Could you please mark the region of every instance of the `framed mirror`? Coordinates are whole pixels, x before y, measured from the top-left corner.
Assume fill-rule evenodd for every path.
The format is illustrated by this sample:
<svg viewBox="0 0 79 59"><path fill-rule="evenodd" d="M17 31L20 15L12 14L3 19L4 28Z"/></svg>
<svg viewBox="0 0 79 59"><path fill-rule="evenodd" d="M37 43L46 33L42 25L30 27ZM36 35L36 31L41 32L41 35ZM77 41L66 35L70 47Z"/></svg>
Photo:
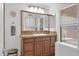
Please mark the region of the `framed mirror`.
<svg viewBox="0 0 79 59"><path fill-rule="evenodd" d="M21 32L25 33L26 32L46 32L47 33L51 31L53 32L55 30L56 26L55 27L56 24L55 23L56 19L55 21L55 15L45 14L38 13L25 11L23 10L21 10Z"/></svg>

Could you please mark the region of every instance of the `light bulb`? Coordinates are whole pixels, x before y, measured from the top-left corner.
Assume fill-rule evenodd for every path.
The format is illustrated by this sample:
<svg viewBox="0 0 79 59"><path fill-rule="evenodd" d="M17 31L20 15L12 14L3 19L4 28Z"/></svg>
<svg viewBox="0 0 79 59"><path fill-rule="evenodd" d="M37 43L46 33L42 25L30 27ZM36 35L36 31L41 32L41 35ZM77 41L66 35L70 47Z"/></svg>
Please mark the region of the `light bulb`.
<svg viewBox="0 0 79 59"><path fill-rule="evenodd" d="M34 12L37 12L37 7L35 7Z"/></svg>
<svg viewBox="0 0 79 59"><path fill-rule="evenodd" d="M32 8L31 6L30 11L33 12L33 7Z"/></svg>

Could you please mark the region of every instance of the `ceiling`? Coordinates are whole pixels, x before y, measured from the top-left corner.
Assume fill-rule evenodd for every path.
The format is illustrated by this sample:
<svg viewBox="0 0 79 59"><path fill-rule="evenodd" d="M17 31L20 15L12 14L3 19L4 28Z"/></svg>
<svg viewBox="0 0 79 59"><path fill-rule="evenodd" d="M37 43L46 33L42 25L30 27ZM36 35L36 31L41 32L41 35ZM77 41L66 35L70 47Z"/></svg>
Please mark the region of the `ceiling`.
<svg viewBox="0 0 79 59"><path fill-rule="evenodd" d="M60 5L59 3L27 3L27 5L40 6L38 7L45 8L49 8L53 6Z"/></svg>

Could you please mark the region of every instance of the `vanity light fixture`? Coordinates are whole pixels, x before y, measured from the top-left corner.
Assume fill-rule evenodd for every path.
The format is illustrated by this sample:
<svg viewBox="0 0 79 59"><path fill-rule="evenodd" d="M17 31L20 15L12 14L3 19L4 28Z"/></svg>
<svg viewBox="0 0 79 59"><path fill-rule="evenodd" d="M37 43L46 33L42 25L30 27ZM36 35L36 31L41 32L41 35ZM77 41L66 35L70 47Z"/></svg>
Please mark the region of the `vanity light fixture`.
<svg viewBox="0 0 79 59"><path fill-rule="evenodd" d="M34 12L40 13L44 13L45 9L37 6L29 6L29 11Z"/></svg>

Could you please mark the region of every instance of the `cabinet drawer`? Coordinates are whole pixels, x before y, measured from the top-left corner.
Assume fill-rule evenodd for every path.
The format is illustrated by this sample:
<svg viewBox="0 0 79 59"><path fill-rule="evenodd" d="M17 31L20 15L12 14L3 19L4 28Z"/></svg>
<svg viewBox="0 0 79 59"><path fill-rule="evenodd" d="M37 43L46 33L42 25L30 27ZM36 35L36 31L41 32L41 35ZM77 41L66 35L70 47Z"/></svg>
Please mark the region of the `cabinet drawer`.
<svg viewBox="0 0 79 59"><path fill-rule="evenodd" d="M34 42L34 39L31 39L23 38L23 42L25 43L29 43Z"/></svg>
<svg viewBox="0 0 79 59"><path fill-rule="evenodd" d="M42 38L43 40L44 41L50 41L50 37L46 37Z"/></svg>
<svg viewBox="0 0 79 59"><path fill-rule="evenodd" d="M35 41L37 42L42 41L42 38L40 37L38 38L36 38Z"/></svg>
<svg viewBox="0 0 79 59"><path fill-rule="evenodd" d="M54 37L51 37L51 39L56 39L56 36L52 36Z"/></svg>

